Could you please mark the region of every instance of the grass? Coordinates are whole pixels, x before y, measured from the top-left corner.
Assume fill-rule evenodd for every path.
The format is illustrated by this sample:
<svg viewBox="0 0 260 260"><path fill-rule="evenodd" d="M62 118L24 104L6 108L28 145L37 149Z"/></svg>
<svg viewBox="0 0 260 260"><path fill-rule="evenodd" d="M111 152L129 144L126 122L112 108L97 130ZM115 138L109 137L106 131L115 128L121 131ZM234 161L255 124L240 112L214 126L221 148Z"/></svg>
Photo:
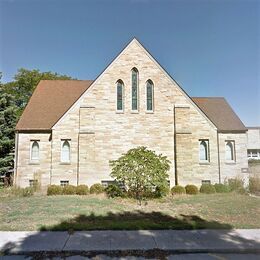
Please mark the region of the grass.
<svg viewBox="0 0 260 260"><path fill-rule="evenodd" d="M118 198L114 199L108 199L104 195L72 196L53 196L35 195L31 197L16 197L11 195L5 190L0 190L0 230L71 230L93 230L116 229L134 230L135 229L187 229L210 228L260 228L260 198L251 197L246 195L240 195L235 193L206 195L202 194L193 196L185 195L148 201L140 207L135 200Z"/></svg>

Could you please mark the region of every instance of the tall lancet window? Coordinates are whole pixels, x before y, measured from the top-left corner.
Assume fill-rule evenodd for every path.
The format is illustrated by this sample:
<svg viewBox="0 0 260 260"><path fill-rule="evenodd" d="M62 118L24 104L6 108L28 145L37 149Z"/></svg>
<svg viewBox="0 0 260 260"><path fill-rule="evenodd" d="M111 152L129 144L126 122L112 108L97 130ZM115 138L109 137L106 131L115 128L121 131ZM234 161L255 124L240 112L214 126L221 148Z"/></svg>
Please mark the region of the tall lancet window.
<svg viewBox="0 0 260 260"><path fill-rule="evenodd" d="M146 84L146 107L147 111L153 111L153 105L154 107L153 103L154 89L154 87L153 82L150 80L148 80Z"/></svg>
<svg viewBox="0 0 260 260"><path fill-rule="evenodd" d="M68 163L70 162L70 145L69 140L62 140L61 147L61 162Z"/></svg>
<svg viewBox="0 0 260 260"><path fill-rule="evenodd" d="M31 161L38 161L39 159L39 142L37 141L31 141Z"/></svg>
<svg viewBox="0 0 260 260"><path fill-rule="evenodd" d="M118 80L117 83L117 111L123 111L124 102L123 102L124 86L123 82L120 80Z"/></svg>
<svg viewBox="0 0 260 260"><path fill-rule="evenodd" d="M138 70L135 68L133 68L132 71L132 110L138 110Z"/></svg>
<svg viewBox="0 0 260 260"><path fill-rule="evenodd" d="M200 140L199 143L199 160L202 162L209 162L209 141L207 140Z"/></svg>

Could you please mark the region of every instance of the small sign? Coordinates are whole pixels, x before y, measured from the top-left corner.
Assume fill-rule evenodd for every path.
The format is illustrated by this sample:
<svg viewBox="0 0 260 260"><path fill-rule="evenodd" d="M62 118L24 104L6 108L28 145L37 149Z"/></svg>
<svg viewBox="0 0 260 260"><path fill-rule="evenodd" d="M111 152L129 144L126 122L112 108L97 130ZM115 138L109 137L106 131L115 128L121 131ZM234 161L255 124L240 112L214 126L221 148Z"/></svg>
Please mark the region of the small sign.
<svg viewBox="0 0 260 260"><path fill-rule="evenodd" d="M241 168L241 172L244 173L248 173L249 172L248 168Z"/></svg>

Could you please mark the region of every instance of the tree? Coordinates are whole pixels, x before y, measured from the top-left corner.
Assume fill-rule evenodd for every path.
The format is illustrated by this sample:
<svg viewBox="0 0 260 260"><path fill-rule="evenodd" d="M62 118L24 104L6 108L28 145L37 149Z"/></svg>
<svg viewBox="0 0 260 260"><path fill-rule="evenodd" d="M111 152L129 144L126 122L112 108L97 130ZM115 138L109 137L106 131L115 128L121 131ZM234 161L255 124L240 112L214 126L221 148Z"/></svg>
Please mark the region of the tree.
<svg viewBox="0 0 260 260"><path fill-rule="evenodd" d="M54 80L61 79L65 80L67 79L71 79L71 77L65 75L61 75L57 73L47 72L39 72L41 71L35 69L33 70L29 70L22 68L20 68L14 77L14 81L4 84L3 88L6 93L13 95L16 101L16 105L20 108L19 109L18 111L20 115L21 113L28 102L28 101L32 94L35 88L41 80Z"/></svg>
<svg viewBox="0 0 260 260"><path fill-rule="evenodd" d="M14 101L14 97L10 94L5 93L3 87L2 83L0 81L0 176L5 177L11 174L13 168L14 162L14 147L15 125L17 121L17 109ZM1 74L0 77L1 80Z"/></svg>
<svg viewBox="0 0 260 260"><path fill-rule="evenodd" d="M150 193L154 190L153 189L162 185L167 185L168 176L167 172L170 168L170 162L166 156L158 155L153 151L149 150L145 147L141 146L130 150L125 154L116 160L110 162L111 167L112 165L111 177L115 179L119 183L123 183L126 187L133 195L137 200L138 198L140 205L145 194Z"/></svg>

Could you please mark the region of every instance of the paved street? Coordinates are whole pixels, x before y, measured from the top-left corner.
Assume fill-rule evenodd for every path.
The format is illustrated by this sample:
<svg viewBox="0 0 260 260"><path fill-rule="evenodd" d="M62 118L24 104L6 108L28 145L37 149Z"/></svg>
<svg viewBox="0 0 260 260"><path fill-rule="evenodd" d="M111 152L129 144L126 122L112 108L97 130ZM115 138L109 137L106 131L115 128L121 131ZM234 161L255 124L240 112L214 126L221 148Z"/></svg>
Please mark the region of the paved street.
<svg viewBox="0 0 260 260"><path fill-rule="evenodd" d="M0 232L0 249L3 255L13 255L11 256L6 256L2 259L23 259L25 255L45 253L47 258L54 252L58 252L67 259L83 259L83 257L99 256L99 259L113 259L113 257L122 257L121 252L125 252L124 258L131 259L131 256L135 258L140 258L153 256L156 258L162 255L170 259L246 259L256 259L260 251L260 230L252 229L246 229L242 230L155 230L125 231L85 231L68 234L68 232ZM112 252L118 252L113 255L108 254ZM148 255L142 252L148 252L152 252ZM93 255L83 254L87 252ZM59 256L59 253L53 256Z"/></svg>

